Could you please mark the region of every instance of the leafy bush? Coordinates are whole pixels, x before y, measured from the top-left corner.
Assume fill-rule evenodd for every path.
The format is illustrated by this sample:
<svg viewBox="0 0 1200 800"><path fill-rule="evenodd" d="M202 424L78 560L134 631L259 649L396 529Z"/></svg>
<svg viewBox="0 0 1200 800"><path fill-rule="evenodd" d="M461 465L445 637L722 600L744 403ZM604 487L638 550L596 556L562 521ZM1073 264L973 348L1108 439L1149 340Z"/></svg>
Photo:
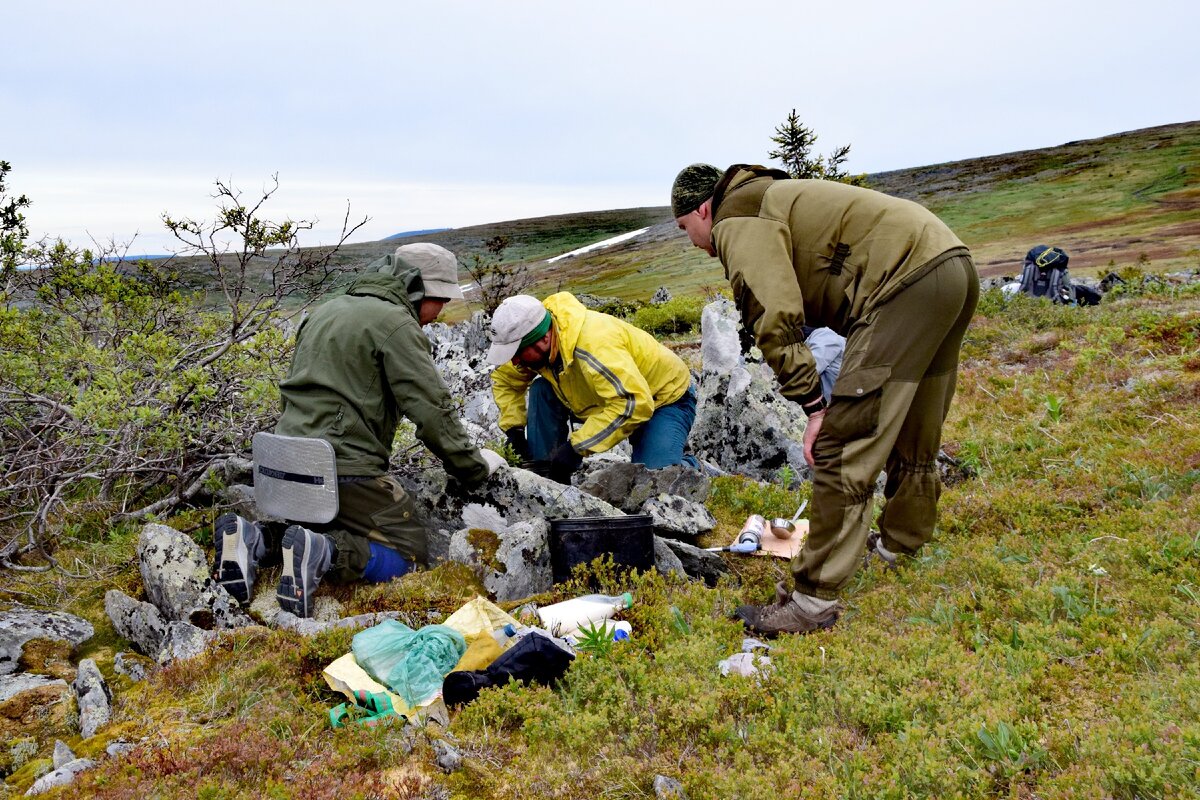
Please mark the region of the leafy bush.
<svg viewBox="0 0 1200 800"><path fill-rule="evenodd" d="M659 305L647 305L634 312L628 319L630 323L654 335L670 335L694 332L698 329L703 309L706 304L704 297L694 296L684 296L674 298Z"/></svg>

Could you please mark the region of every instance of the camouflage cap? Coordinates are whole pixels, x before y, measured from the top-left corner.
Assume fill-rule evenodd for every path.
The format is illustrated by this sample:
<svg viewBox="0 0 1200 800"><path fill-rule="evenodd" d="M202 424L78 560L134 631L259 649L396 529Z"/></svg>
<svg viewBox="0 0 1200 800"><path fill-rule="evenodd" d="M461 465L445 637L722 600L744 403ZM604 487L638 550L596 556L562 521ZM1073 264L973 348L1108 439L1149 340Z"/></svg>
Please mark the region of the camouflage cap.
<svg viewBox="0 0 1200 800"><path fill-rule="evenodd" d="M671 192L672 213L675 218L681 217L694 211L713 195L715 188L723 173L719 168L708 164L696 163L688 166L679 172L674 181Z"/></svg>

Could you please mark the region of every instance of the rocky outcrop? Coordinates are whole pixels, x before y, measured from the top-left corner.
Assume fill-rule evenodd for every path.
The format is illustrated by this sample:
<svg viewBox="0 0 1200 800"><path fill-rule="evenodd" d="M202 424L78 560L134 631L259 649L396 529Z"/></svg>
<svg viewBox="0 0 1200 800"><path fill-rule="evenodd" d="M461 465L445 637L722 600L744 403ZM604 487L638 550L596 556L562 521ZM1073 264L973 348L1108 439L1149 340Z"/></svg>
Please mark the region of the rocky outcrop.
<svg viewBox="0 0 1200 800"><path fill-rule="evenodd" d="M72 783L78 774L96 766L96 762L90 759L76 758L37 779L26 793L26 796L33 796L41 794L51 789L68 785Z"/></svg>
<svg viewBox="0 0 1200 800"><path fill-rule="evenodd" d="M497 526L493 528L464 528L452 536L449 551L450 560L467 564L475 571L484 586L495 599L502 602L518 600L549 590L553 584L549 538L550 525L543 518L518 522L510 526Z"/></svg>
<svg viewBox="0 0 1200 800"><path fill-rule="evenodd" d="M618 508L625 513L644 513L645 502L663 495L678 496L696 503L702 503L707 499L711 486L711 479L697 470L681 465L670 466L656 470L648 469L642 464L618 462L590 472L579 484L580 489Z"/></svg>
<svg viewBox="0 0 1200 800"><path fill-rule="evenodd" d="M112 589L105 593L105 610L117 633L125 639L131 642L139 652L156 659L166 634L167 621L159 610L153 604L136 600L118 590Z"/></svg>
<svg viewBox="0 0 1200 800"><path fill-rule="evenodd" d="M75 648L95 635L93 626L82 618L62 612L40 611L21 604L14 604L0 614L0 676L16 672L26 642L35 639L47 639L67 642Z"/></svg>
<svg viewBox="0 0 1200 800"><path fill-rule="evenodd" d="M138 544L139 566L148 600L170 621L185 621L205 630L235 628L252 624L252 620L241 609L239 605L208 573L208 561L202 549L189 537L165 525L149 524L142 529Z"/></svg>
<svg viewBox="0 0 1200 800"><path fill-rule="evenodd" d="M650 517L656 534L663 537L693 539L698 535L713 530L716 526L716 519L702 504L677 496L664 494L648 500L643 504L642 512Z"/></svg>

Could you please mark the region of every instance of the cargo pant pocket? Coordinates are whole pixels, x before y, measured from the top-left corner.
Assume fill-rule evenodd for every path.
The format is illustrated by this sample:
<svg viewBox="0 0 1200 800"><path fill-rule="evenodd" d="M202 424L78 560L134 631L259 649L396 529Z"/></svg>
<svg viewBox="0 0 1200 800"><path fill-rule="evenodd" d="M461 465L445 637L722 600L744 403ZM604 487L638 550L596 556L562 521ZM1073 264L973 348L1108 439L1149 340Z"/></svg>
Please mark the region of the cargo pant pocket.
<svg viewBox="0 0 1200 800"><path fill-rule="evenodd" d="M840 442L845 443L873 435L878 427L882 390L891 373L890 364L881 366L865 367L841 374L833 387L831 403L824 420L821 432Z"/></svg>

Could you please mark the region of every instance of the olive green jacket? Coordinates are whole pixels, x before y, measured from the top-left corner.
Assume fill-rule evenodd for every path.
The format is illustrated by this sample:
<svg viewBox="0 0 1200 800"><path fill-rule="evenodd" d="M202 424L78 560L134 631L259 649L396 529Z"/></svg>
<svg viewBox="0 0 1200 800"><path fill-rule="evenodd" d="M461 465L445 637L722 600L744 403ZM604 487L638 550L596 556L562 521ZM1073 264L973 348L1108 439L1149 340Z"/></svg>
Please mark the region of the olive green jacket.
<svg viewBox="0 0 1200 800"><path fill-rule="evenodd" d="M874 309L951 256L967 252L965 246L934 214L916 203L866 189L830 181L788 179L786 173L757 166L733 165L725 173L714 191L712 243L723 265L745 326L754 333L758 347L779 378L784 396L806 405L821 396L820 379L801 326L826 326L843 335Z"/></svg>
<svg viewBox="0 0 1200 800"><path fill-rule="evenodd" d="M410 268L395 276L376 272L356 279L343 294L324 303L301 325L289 376L280 384L283 412L276 429L277 434L321 438L330 442L336 452L338 476L379 476L386 473L398 423L403 416L416 424L416 436L441 460L448 473L469 487L483 483L488 475L487 464L470 441L451 404L450 396L433 363L429 342L422 331L414 304L424 296L419 272Z"/></svg>

